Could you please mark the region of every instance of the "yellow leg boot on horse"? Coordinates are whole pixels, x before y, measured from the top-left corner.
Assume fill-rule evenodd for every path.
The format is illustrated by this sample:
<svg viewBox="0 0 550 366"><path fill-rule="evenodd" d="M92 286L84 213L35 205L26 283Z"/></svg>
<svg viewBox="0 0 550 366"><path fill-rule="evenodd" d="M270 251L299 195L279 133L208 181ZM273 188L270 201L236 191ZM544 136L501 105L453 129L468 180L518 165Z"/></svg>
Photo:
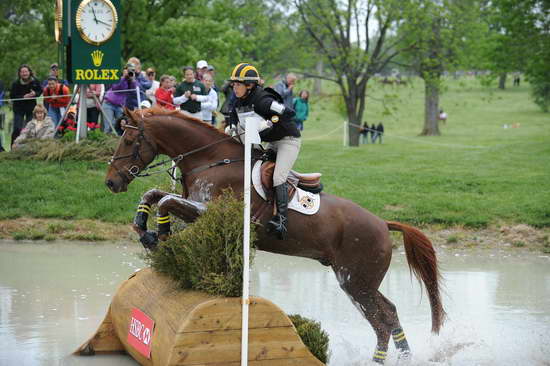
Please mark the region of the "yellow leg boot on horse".
<svg viewBox="0 0 550 366"><path fill-rule="evenodd" d="M284 183L274 187L275 193L277 213L267 224L267 228L266 229L269 234L273 234L277 236L280 240L285 240L287 235L288 215L288 199L289 201L287 183Z"/></svg>

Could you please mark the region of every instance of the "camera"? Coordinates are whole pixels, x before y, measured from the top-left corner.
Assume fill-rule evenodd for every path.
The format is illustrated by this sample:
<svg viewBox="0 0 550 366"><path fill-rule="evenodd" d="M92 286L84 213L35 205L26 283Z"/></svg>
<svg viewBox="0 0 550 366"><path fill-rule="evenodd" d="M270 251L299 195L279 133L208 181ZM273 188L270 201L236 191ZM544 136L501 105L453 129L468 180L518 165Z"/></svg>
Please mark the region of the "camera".
<svg viewBox="0 0 550 366"><path fill-rule="evenodd" d="M135 65L133 63L129 63L126 65L127 73L128 77L131 78L135 77L136 73Z"/></svg>

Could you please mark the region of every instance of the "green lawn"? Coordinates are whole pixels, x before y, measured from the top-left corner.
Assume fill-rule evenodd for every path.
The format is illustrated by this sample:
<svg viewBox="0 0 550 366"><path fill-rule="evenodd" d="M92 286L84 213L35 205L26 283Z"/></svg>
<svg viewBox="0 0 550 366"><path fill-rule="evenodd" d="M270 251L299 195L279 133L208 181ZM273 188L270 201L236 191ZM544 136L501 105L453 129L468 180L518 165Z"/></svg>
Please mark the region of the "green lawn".
<svg viewBox="0 0 550 366"><path fill-rule="evenodd" d="M342 136L344 116L337 112L339 104L334 97L312 98L310 119L305 122L302 150L295 169L304 172L321 171L326 192L349 198L387 220L395 220L417 224L463 225L477 227L501 222L524 223L540 227L550 225L550 114L541 113L530 99L527 85L502 91L484 88L475 80L448 81L440 102L449 117L446 125L441 126L442 137L419 137L423 122L423 83L416 79L411 86L391 87L372 82L365 117L370 124L382 121L386 131L383 144L368 144L355 148L343 147ZM28 216L41 217L90 218L111 222L129 222L142 193L153 186L167 185L168 176L140 179L133 183L127 193L115 195L109 193L103 183L106 164L78 162L48 163L44 162L0 160L1 177L0 192L0 219ZM385 114L381 101L385 97L392 115ZM520 127L503 129L504 125Z"/></svg>

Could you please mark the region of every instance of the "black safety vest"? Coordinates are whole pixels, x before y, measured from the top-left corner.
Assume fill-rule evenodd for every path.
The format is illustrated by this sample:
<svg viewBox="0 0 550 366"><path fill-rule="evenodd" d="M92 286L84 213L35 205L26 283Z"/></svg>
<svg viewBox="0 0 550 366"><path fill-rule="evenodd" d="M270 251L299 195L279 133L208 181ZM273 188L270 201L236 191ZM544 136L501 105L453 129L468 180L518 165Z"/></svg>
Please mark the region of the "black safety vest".
<svg viewBox="0 0 550 366"><path fill-rule="evenodd" d="M238 112L244 112L253 111L265 119L273 122L273 126L260 132L261 141L271 142L280 140L286 136L301 137L300 132L294 122L295 111L291 108L286 107L282 113L278 113L272 110L271 106L274 101L278 103L283 104L281 96L271 88L264 89L256 85L244 99L238 98L231 112L230 119L230 124L234 125L238 125Z"/></svg>

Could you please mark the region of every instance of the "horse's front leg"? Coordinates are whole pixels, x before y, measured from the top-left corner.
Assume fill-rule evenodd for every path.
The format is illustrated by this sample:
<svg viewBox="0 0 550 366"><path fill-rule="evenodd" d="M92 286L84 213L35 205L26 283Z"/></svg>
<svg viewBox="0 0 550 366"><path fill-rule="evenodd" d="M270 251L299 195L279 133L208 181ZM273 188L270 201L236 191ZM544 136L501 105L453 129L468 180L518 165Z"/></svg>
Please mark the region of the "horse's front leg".
<svg viewBox="0 0 550 366"><path fill-rule="evenodd" d="M206 205L203 203L186 199L181 196L173 194L169 194L162 198L158 203L157 221L158 225L158 238L163 241L166 240L171 233L170 222L170 214L174 215L187 223L190 223L196 220L206 209Z"/></svg>
<svg viewBox="0 0 550 366"><path fill-rule="evenodd" d="M193 222L207 208L203 203L187 200L178 195L172 194L156 189L152 189L144 194L138 206L134 221L133 228L139 236L141 242L146 249L155 249L159 239L166 240L170 233L170 219L169 214L171 213L187 222ZM158 227L158 232L147 230L147 222L151 212L151 208L154 204L158 205L157 219Z"/></svg>

